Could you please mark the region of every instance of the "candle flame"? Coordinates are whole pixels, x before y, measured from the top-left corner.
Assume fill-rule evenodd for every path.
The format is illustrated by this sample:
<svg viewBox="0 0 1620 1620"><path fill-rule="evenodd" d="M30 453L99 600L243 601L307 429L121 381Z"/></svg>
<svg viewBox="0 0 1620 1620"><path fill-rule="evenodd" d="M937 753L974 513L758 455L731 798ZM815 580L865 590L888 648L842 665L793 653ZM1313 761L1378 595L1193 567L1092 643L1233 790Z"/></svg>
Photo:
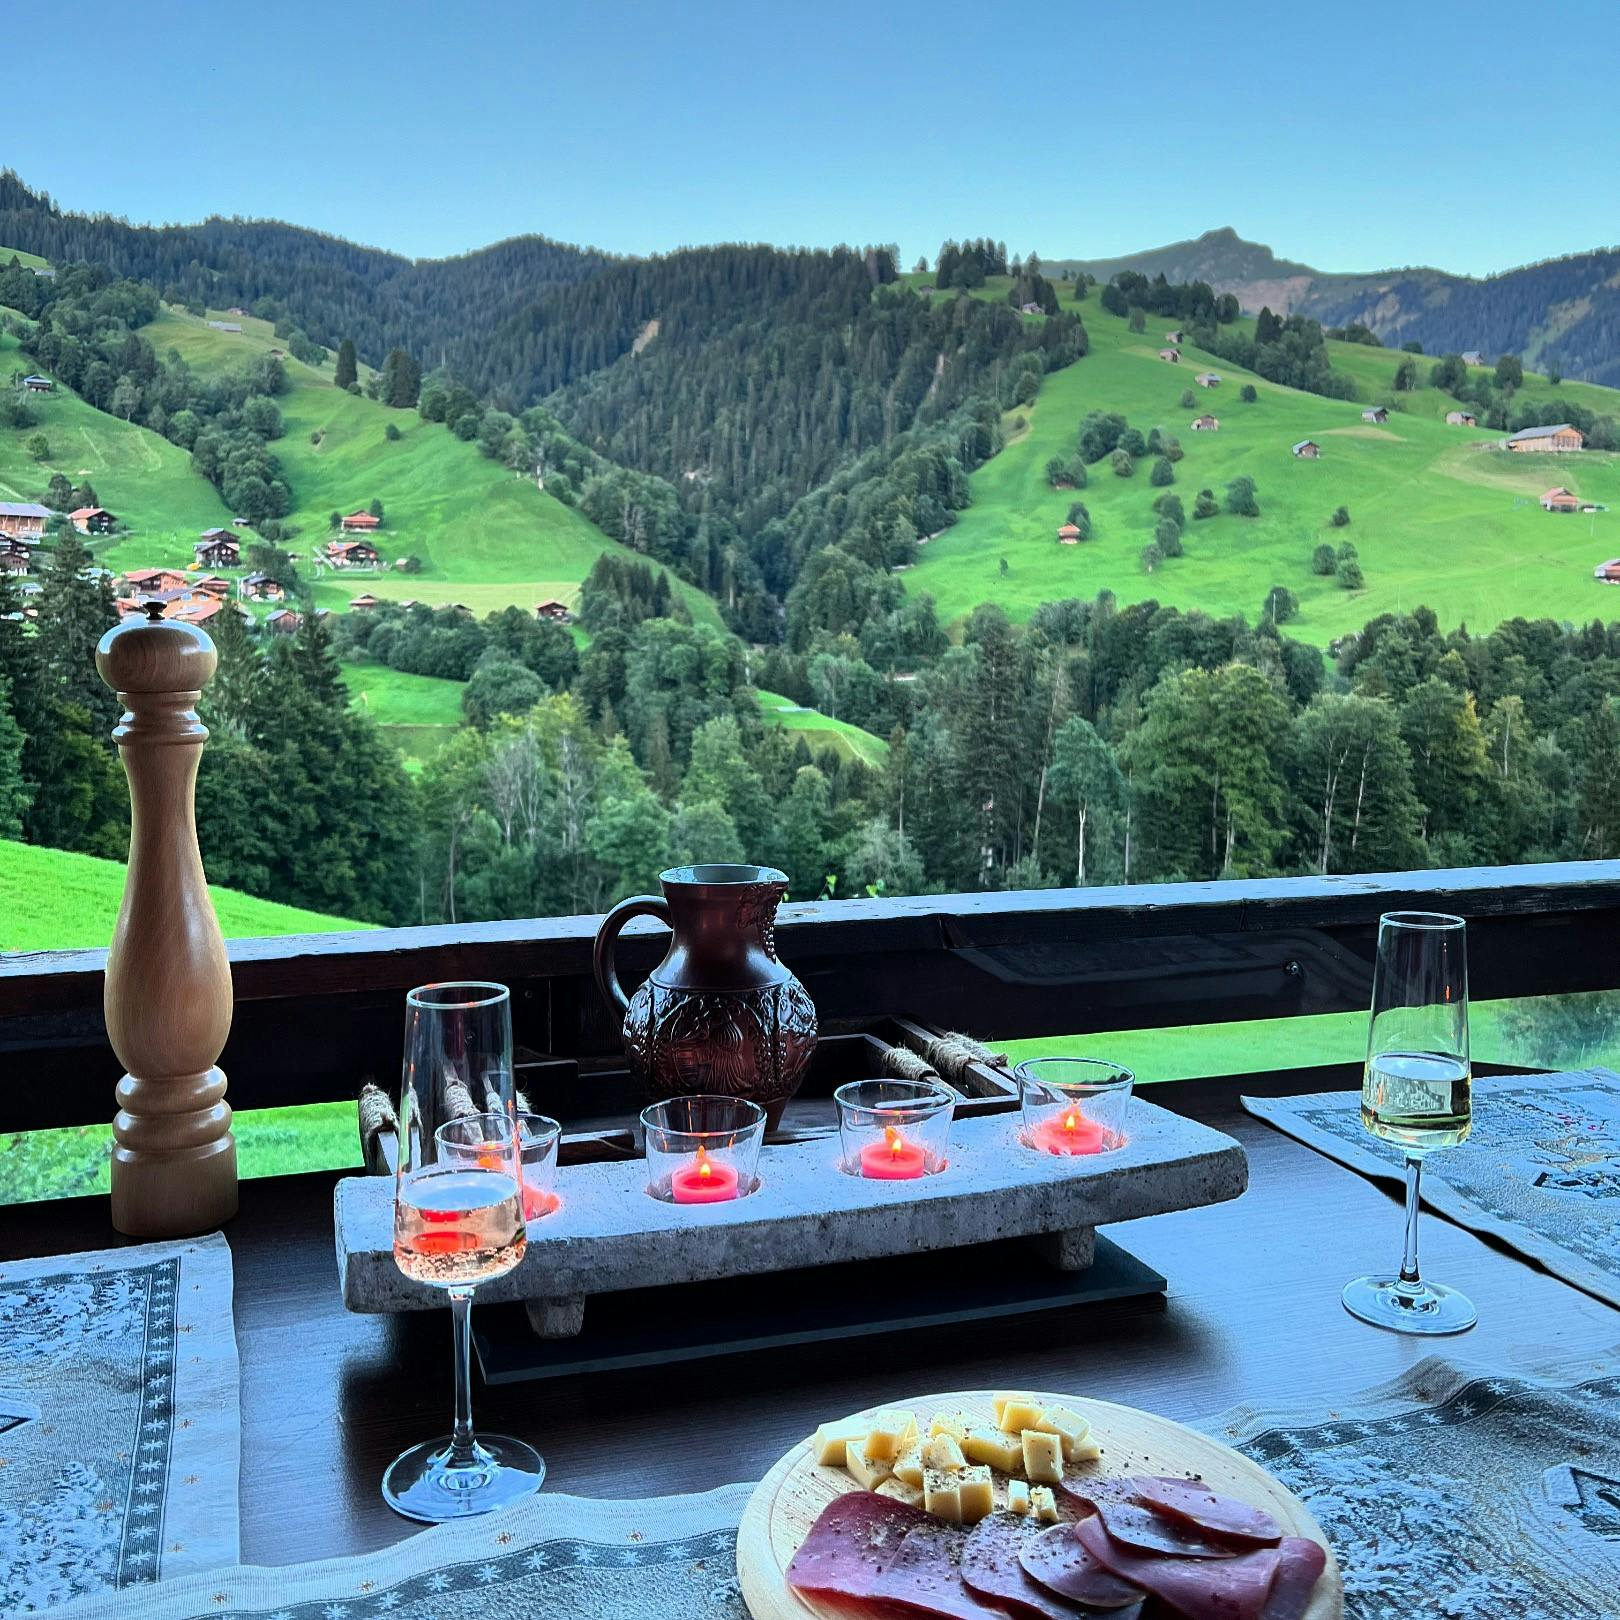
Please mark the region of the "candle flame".
<svg viewBox="0 0 1620 1620"><path fill-rule="evenodd" d="M700 1144L696 1151L696 1172L699 1179L705 1182L712 1178L714 1172L705 1147Z"/></svg>
<svg viewBox="0 0 1620 1620"><path fill-rule="evenodd" d="M1079 1117L1078 1110L1072 1108L1064 1117L1063 1124L1063 1129L1072 1132L1079 1128Z"/></svg>
<svg viewBox="0 0 1620 1620"><path fill-rule="evenodd" d="M885 1137L891 1156L897 1157L904 1151L905 1145L898 1129L893 1126L885 1126Z"/></svg>

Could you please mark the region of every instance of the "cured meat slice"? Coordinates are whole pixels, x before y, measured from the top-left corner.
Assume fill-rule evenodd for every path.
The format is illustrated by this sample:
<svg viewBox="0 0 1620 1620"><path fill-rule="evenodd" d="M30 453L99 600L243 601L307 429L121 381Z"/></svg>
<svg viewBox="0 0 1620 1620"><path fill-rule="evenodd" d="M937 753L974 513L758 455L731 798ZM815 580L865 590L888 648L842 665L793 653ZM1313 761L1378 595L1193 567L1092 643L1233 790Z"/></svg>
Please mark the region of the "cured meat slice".
<svg viewBox="0 0 1620 1620"><path fill-rule="evenodd" d="M1267 1603L1262 1612L1262 1620L1300 1620L1309 1605L1311 1594L1326 1564L1326 1553L1320 1544L1307 1538L1289 1537L1282 1540L1279 1549L1281 1560Z"/></svg>
<svg viewBox="0 0 1620 1620"><path fill-rule="evenodd" d="M1094 1505L1111 1539L1122 1545L1143 1552L1167 1554L1184 1558L1205 1560L1226 1559L1235 1556L1233 1548L1157 1512L1132 1503L1103 1500Z"/></svg>
<svg viewBox="0 0 1620 1620"><path fill-rule="evenodd" d="M925 1512L888 1497L853 1490L837 1497L819 1516L785 1572L789 1584L805 1590L859 1598L872 1598L882 1570L894 1559L906 1534L920 1525L931 1522Z"/></svg>
<svg viewBox="0 0 1620 1620"><path fill-rule="evenodd" d="M977 1596L964 1582L961 1566L966 1537L962 1530L933 1520L908 1530L889 1564L883 1569L870 1596L917 1613L952 1620L1006 1620L1006 1610Z"/></svg>
<svg viewBox="0 0 1620 1620"><path fill-rule="evenodd" d="M1142 1588L1186 1620L1263 1620L1266 1603L1281 1561L1279 1548L1260 1548L1220 1559L1194 1559L1140 1551L1113 1540L1099 1515L1076 1522L1071 1532L1097 1561L1111 1573Z"/></svg>
<svg viewBox="0 0 1620 1620"><path fill-rule="evenodd" d="M1272 1516L1264 1510L1214 1492L1200 1482L1153 1475L1132 1480L1134 1499L1159 1513L1198 1530L1223 1539L1258 1545L1276 1545L1282 1538L1283 1531Z"/></svg>
<svg viewBox="0 0 1620 1620"><path fill-rule="evenodd" d="M1025 1517L1003 1512L986 1517L969 1535L961 1556L961 1578L967 1587L981 1597L1006 1605L1016 1617L1034 1616L1041 1620L1073 1620L1077 1616L1096 1613L1093 1608L1069 1601L1036 1582L1024 1568L1020 1555L1027 1542L1048 1531ZM1112 1608L1109 1620L1137 1620L1142 1594L1131 1588L1130 1609ZM1125 1591L1124 1585L1107 1578L1113 1586Z"/></svg>
<svg viewBox="0 0 1620 1620"><path fill-rule="evenodd" d="M1112 1610L1121 1615L1143 1600L1144 1590L1109 1570L1078 1538L1075 1524L1057 1524L1031 1537L1023 1544L1018 1557L1025 1573L1054 1593L1095 1609Z"/></svg>

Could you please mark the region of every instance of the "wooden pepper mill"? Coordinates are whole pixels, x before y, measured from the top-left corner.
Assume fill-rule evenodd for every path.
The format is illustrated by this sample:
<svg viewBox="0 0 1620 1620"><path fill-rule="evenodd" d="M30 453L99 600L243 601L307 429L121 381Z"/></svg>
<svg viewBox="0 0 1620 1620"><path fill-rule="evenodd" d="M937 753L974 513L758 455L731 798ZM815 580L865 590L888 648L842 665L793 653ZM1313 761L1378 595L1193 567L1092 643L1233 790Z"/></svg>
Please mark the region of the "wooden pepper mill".
<svg viewBox="0 0 1620 1620"><path fill-rule="evenodd" d="M122 755L131 794L131 841L125 890L108 958L104 995L105 1021L113 1051L128 1071L118 1085L111 1181L111 1217L116 1230L135 1237L174 1237L209 1231L237 1212L236 1154L224 1073L217 1065L232 1019L232 983L225 948L205 881L196 833L194 789L206 732L194 707L216 669L217 656L210 638L198 627L162 618L162 603L147 602L144 618L131 617L105 634L95 654L98 672L127 710L113 733Z"/></svg>

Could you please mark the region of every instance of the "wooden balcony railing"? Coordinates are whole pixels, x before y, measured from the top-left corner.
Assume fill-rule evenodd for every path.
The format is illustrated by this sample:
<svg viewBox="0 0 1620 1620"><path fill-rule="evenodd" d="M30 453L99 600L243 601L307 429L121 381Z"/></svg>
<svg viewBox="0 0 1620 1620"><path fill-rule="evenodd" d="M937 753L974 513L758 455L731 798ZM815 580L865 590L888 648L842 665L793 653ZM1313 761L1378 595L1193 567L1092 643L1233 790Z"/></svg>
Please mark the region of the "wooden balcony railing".
<svg viewBox="0 0 1620 1620"><path fill-rule="evenodd" d="M991 1040L1329 1013L1367 1007L1377 916L1390 909L1443 909L1469 918L1473 997L1488 1000L1620 988L1620 861L1335 877L922 897L790 905L781 912L778 947L812 993L827 1032L853 1031L896 1013ZM515 1039L533 1051L604 1064L618 1054L617 1024L597 998L590 961L596 917L567 918L238 941L230 946L236 1016L222 1062L238 1110L353 1098L362 1077L398 1072L402 992L420 982L457 977L493 978L513 986ZM101 1006L105 951L79 951L0 957L0 1132L104 1122L121 1069L108 1044ZM626 933L619 956L626 977L648 971L662 953L662 929L640 923Z"/></svg>

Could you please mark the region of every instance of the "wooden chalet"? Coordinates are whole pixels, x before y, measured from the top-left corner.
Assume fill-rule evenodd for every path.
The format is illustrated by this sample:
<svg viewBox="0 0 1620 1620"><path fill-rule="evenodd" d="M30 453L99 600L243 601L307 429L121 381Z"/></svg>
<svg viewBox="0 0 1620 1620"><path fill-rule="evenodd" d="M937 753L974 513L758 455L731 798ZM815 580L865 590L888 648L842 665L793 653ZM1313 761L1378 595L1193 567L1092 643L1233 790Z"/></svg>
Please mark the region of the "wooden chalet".
<svg viewBox="0 0 1620 1620"><path fill-rule="evenodd" d="M1165 342L1174 346L1180 346L1184 340L1184 335L1183 331L1179 329L1169 331L1165 335Z"/></svg>
<svg viewBox="0 0 1620 1620"><path fill-rule="evenodd" d="M1075 545L1079 543L1081 538L1079 527L1071 523L1066 523L1057 528L1057 541L1063 545Z"/></svg>
<svg viewBox="0 0 1620 1620"><path fill-rule="evenodd" d="M1195 380L1198 385L1205 388L1213 388L1221 385L1222 379L1220 375L1212 372L1204 372L1196 375Z"/></svg>
<svg viewBox="0 0 1620 1620"><path fill-rule="evenodd" d="M194 544L195 559L201 565L213 568L238 566L240 561L240 543L227 529L215 528L204 532L199 541Z"/></svg>
<svg viewBox="0 0 1620 1620"><path fill-rule="evenodd" d="M42 538L50 513L46 507L37 503L0 501L0 536L14 537L29 542L36 542Z"/></svg>
<svg viewBox="0 0 1620 1620"><path fill-rule="evenodd" d="M1307 439L1295 443L1291 449L1292 455L1298 459L1319 459L1321 452L1320 445L1315 441Z"/></svg>
<svg viewBox="0 0 1620 1620"><path fill-rule="evenodd" d="M381 519L367 511L361 510L340 518L340 527L343 532L369 532L381 528Z"/></svg>
<svg viewBox="0 0 1620 1620"><path fill-rule="evenodd" d="M302 625L302 616L295 610L283 607L275 609L265 619L265 627L271 634L294 634Z"/></svg>
<svg viewBox="0 0 1620 1620"><path fill-rule="evenodd" d="M147 595L156 593L186 589L190 578L185 572L177 569L149 568L128 571L123 577L122 592Z"/></svg>
<svg viewBox="0 0 1620 1620"><path fill-rule="evenodd" d="M1461 359L1465 365L1471 367L1483 367L1488 363L1483 353L1476 350L1471 350L1462 352Z"/></svg>
<svg viewBox="0 0 1620 1620"><path fill-rule="evenodd" d="M31 566L30 557L26 550L14 551L8 548L0 551L0 573L15 576L27 573Z"/></svg>
<svg viewBox="0 0 1620 1620"><path fill-rule="evenodd" d="M469 618L473 617L473 611L467 604L458 602L449 602L436 605L434 612L451 614L460 617Z"/></svg>
<svg viewBox="0 0 1620 1620"><path fill-rule="evenodd" d="M192 580L191 588L196 594L208 595L220 600L227 600L231 594L232 586L230 581L219 575L206 575Z"/></svg>
<svg viewBox="0 0 1620 1620"><path fill-rule="evenodd" d="M40 393L48 393L54 391L55 383L50 379L36 375L28 375L23 378L23 386L26 391Z"/></svg>
<svg viewBox="0 0 1620 1620"><path fill-rule="evenodd" d="M1539 504L1545 512L1578 512L1584 508L1592 509L1589 503L1585 503L1572 491L1559 485L1546 491L1539 499Z"/></svg>
<svg viewBox="0 0 1620 1620"><path fill-rule="evenodd" d="M1219 431L1219 421L1214 415L1206 413L1194 419L1191 424L1192 431Z"/></svg>
<svg viewBox="0 0 1620 1620"><path fill-rule="evenodd" d="M360 612L373 610L382 605L381 600L371 593L363 593L348 601L349 610Z"/></svg>
<svg viewBox="0 0 1620 1620"><path fill-rule="evenodd" d="M1594 577L1602 583L1620 585L1620 558L1615 558L1600 564L1594 571Z"/></svg>
<svg viewBox="0 0 1620 1620"><path fill-rule="evenodd" d="M572 613L566 603L554 599L538 603L535 609L536 617L543 621L566 623L572 619Z"/></svg>
<svg viewBox="0 0 1620 1620"><path fill-rule="evenodd" d="M325 546L324 553L327 563L334 568L375 568L380 560L377 548L368 541L331 541Z"/></svg>
<svg viewBox="0 0 1620 1620"><path fill-rule="evenodd" d="M1361 413L1362 422L1382 425L1387 422L1389 414L1387 408L1380 406L1364 409Z"/></svg>
<svg viewBox="0 0 1620 1620"><path fill-rule="evenodd" d="M117 523L115 515L107 509L98 506L78 508L69 513L70 521L78 532L88 535L103 535L111 532Z"/></svg>
<svg viewBox="0 0 1620 1620"><path fill-rule="evenodd" d="M1158 350L1158 359L1170 363L1179 363L1181 358L1179 347L1169 347Z"/></svg>
<svg viewBox="0 0 1620 1620"><path fill-rule="evenodd" d="M285 589L279 581L265 573L257 571L246 576L241 583L241 593L245 599L256 601L283 601L286 595Z"/></svg>
<svg viewBox="0 0 1620 1620"><path fill-rule="evenodd" d="M211 595L203 594L193 594L182 600L164 614L166 618L197 625L206 625L227 609L227 602Z"/></svg>
<svg viewBox="0 0 1620 1620"><path fill-rule="evenodd" d="M1581 451L1584 447L1584 434L1570 423L1524 428L1509 436L1505 443L1510 451L1522 453L1560 453Z"/></svg>
<svg viewBox="0 0 1620 1620"><path fill-rule="evenodd" d="M1477 426L1477 416L1472 412L1461 410L1453 410L1447 412L1444 419L1447 425L1460 425L1472 428Z"/></svg>
<svg viewBox="0 0 1620 1620"><path fill-rule="evenodd" d="M240 306L232 306L224 312L231 317L245 317L249 312L244 308Z"/></svg>
<svg viewBox="0 0 1620 1620"><path fill-rule="evenodd" d="M210 328L225 333L238 334L243 330L239 322L215 320L210 320L205 323Z"/></svg>
<svg viewBox="0 0 1620 1620"><path fill-rule="evenodd" d="M1037 315L1043 313L1042 306L1034 301L1025 301L1020 307L1020 312L1024 314Z"/></svg>

